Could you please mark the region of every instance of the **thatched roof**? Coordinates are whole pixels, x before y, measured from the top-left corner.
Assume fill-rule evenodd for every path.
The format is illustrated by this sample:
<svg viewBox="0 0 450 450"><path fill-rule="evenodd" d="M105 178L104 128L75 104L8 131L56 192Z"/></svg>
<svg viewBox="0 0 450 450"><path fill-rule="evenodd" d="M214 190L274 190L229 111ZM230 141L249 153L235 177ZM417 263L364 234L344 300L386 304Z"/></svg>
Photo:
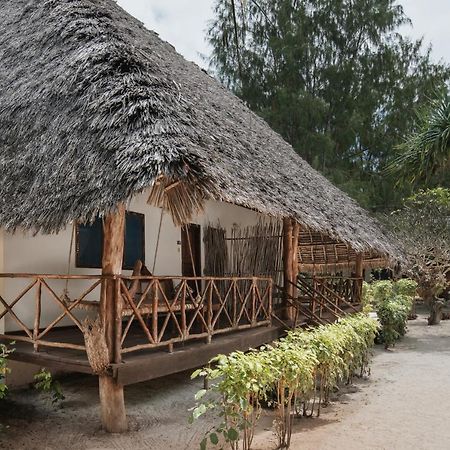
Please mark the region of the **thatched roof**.
<svg viewBox="0 0 450 450"><path fill-rule="evenodd" d="M293 217L304 225L348 243L357 250L374 249L382 253L394 251L377 225L365 211L302 160L285 141L238 99L193 63L188 62L169 45L110 0L3 0L0 9L0 188L0 225L10 230L19 227L51 232L59 230L73 219L88 220L113 209L119 202L152 185L163 174L166 180L183 179L195 195L234 203L276 217Z"/></svg>
<svg viewBox="0 0 450 450"><path fill-rule="evenodd" d="M346 269L355 270L357 263L357 252L347 243L334 239L323 233L311 230L310 228L305 228L300 230L298 242L298 261L300 270L311 272L329 272L333 273ZM383 268L390 265L390 258L381 255L373 249L369 249L362 253L362 266L369 269L378 268Z"/></svg>

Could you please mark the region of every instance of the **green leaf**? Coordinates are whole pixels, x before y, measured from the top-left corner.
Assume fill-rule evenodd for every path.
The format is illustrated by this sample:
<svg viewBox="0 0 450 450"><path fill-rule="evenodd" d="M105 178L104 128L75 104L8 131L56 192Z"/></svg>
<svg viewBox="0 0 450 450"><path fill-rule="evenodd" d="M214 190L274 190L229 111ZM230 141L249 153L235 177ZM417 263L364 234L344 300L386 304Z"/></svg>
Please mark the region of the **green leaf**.
<svg viewBox="0 0 450 450"><path fill-rule="evenodd" d="M229 440L235 442L233 441L237 441L239 439L239 435L238 431L234 428L231 428L229 429L228 430L228 434L227 432L228 438Z"/></svg>
<svg viewBox="0 0 450 450"><path fill-rule="evenodd" d="M195 394L195 400L200 400L207 392L207 390L205 389L203 389L199 391Z"/></svg>
<svg viewBox="0 0 450 450"><path fill-rule="evenodd" d="M210 436L210 440L213 445L217 445L219 441L218 435L215 433L211 433Z"/></svg>

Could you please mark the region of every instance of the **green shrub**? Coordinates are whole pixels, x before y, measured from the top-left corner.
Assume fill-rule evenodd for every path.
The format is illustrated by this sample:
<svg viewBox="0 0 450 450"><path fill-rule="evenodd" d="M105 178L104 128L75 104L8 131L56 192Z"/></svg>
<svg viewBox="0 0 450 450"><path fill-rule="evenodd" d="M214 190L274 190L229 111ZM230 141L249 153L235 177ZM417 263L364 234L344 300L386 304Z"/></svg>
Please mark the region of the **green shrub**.
<svg viewBox="0 0 450 450"><path fill-rule="evenodd" d="M192 379L202 375L212 382L210 393L203 389L196 394L197 405L192 409L191 421L195 420L210 410L215 410L222 419L218 426L210 431L201 444L201 448L205 448L208 440L215 445L219 443L219 437L233 449L237 449L239 439L243 440L243 449L250 449L255 427L261 412L261 401L267 399L267 392L275 385L276 375L269 363L268 359L261 358L261 352L251 351L245 354L241 352L234 352L228 356L220 355L209 362L215 367L209 367L198 370L192 374Z"/></svg>
<svg viewBox="0 0 450 450"><path fill-rule="evenodd" d="M299 400L303 402L311 396L315 383L314 383L318 361L314 350L303 348L292 341L282 340L278 344L267 351L259 353L261 358L267 360L268 365L272 370L275 377L275 384L277 417L275 421L275 433L278 439L278 448L289 448L291 439L292 431L293 412Z"/></svg>
<svg viewBox="0 0 450 450"><path fill-rule="evenodd" d="M321 401L327 401L330 391L341 382L349 381L355 373L363 374L368 367L370 351L379 327L379 322L361 313L340 320L336 323L307 330L300 329L289 332L285 338L259 350L253 350L247 353L235 352L228 356L220 355L209 362L214 366L196 370L191 377L204 376L213 383L209 391L201 390L196 395L196 404L192 411L191 420L195 420L209 411L215 411L222 421L210 430L201 443L200 448L204 450L209 442L214 445L227 445L233 450L240 448L248 450L251 445L256 424L260 416L262 402L272 403L277 413L275 423L275 432L278 438L278 448L289 448L292 430L292 422L294 415L303 413L312 402L311 416L316 402L316 391L319 386L319 398L317 411L319 415Z"/></svg>
<svg viewBox="0 0 450 450"><path fill-rule="evenodd" d="M418 286L417 282L413 280L405 278L406 279L401 279L395 282L393 289L394 293L399 295L403 295L411 298L413 300L416 295L416 294Z"/></svg>
<svg viewBox="0 0 450 450"><path fill-rule="evenodd" d="M417 288L417 283L409 279L401 279L397 281L386 280L373 282L366 290L367 296L371 297L373 305L376 311L381 324L381 330L379 336L379 340L385 344L385 348L394 345L396 341L406 333L408 316L411 312Z"/></svg>
<svg viewBox="0 0 450 450"><path fill-rule="evenodd" d="M56 380L54 380L50 372L43 368L34 376L35 382L35 389L45 393L50 394L52 404L55 404L65 399L60 383Z"/></svg>

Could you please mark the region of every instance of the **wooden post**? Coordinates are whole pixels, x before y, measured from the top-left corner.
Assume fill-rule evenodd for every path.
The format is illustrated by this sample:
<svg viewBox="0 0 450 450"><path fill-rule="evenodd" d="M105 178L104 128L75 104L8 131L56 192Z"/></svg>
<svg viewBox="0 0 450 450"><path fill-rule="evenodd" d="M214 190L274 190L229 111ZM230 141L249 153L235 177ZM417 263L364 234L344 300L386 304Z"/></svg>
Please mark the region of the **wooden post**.
<svg viewBox="0 0 450 450"><path fill-rule="evenodd" d="M362 287L363 279L362 281L363 273L363 253L357 253L356 256L355 271L355 275L358 279L356 283L356 287L355 300L356 303L361 303L362 299Z"/></svg>
<svg viewBox="0 0 450 450"><path fill-rule="evenodd" d="M37 342L36 342L38 338L40 325L41 314L41 310L42 306L41 304L42 286L39 278L36 285L35 304L35 311L34 328L33 333L34 347L34 351L38 353L39 349Z"/></svg>
<svg viewBox="0 0 450 450"><path fill-rule="evenodd" d="M283 258L284 280L284 287L286 296L284 308L285 314L284 320L289 320L291 317L291 309L292 308L288 307L289 303L288 298L293 296L293 288L292 284L293 276L293 261L294 257L293 246L293 221L289 218L285 218L283 221Z"/></svg>
<svg viewBox="0 0 450 450"><path fill-rule="evenodd" d="M102 275L120 275L122 270L124 246L125 216L125 205L119 205L116 211L105 217L103 224L103 248ZM107 432L117 433L127 431L128 427L125 408L123 387L109 374L99 375L99 387L102 425ZM111 363L119 363L120 349L116 349L118 340L116 335L118 331L116 320L118 316L117 312L121 301L115 280L111 279L103 281L100 309L105 331L105 335Z"/></svg>
<svg viewBox="0 0 450 450"><path fill-rule="evenodd" d="M297 283L297 279L299 271L298 264L298 247L299 239L300 225L297 221L293 220L293 229L292 248L293 254L292 265L293 263L292 272L292 282L296 285ZM292 295L295 299L297 296L297 289L295 285L292 288ZM297 318L297 314L293 310L293 317Z"/></svg>

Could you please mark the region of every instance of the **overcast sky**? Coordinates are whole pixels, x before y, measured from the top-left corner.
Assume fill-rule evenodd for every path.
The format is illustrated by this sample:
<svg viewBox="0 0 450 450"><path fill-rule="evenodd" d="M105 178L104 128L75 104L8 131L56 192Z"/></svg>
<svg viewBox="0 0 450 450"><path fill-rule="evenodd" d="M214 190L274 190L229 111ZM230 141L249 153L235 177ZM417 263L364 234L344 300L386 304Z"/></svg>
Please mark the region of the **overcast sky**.
<svg viewBox="0 0 450 450"><path fill-rule="evenodd" d="M206 66L200 55L207 55L209 50L204 38L208 21L212 16L212 6L215 0L118 0L119 4L131 14L139 19L149 28L159 33L162 38L172 44L183 56L203 66ZM405 30L405 34L417 38L424 36L426 42L433 44L433 53L436 60L442 59L450 64L450 30L449 26L450 12L450 0L401 0L400 3L404 6L406 13L413 21L413 27Z"/></svg>

